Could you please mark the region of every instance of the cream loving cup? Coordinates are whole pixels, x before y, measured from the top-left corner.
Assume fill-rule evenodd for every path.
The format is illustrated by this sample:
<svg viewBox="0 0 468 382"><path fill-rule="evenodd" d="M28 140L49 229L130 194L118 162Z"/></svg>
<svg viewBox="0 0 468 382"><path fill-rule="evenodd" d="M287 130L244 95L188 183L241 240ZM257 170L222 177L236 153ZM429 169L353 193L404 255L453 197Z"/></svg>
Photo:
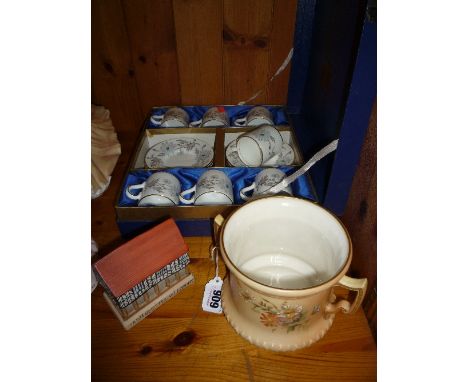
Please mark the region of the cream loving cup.
<svg viewBox="0 0 468 382"><path fill-rule="evenodd" d="M268 168L259 172L256 176L254 181L251 185L244 188L240 190L240 197L244 200L251 199L245 194L253 189L253 195L268 194L268 190L279 183L287 175L282 171L275 168ZM292 195L292 190L289 185L281 191L291 195Z"/></svg>
<svg viewBox="0 0 468 382"><path fill-rule="evenodd" d="M207 205L212 205L233 204L233 193L232 184L230 180L224 172L217 170L208 170L201 175L195 186L191 187L191 188L180 193L179 198L180 202L184 204ZM185 199L184 196L194 192L194 195L189 199Z"/></svg>
<svg viewBox="0 0 468 382"><path fill-rule="evenodd" d="M263 125L255 129L240 135L236 140L237 152L239 157L243 163L250 167L256 167L261 165L273 157L280 154L282 149L283 141L282 137L279 131L272 126L268 125Z"/></svg>
<svg viewBox="0 0 468 382"><path fill-rule="evenodd" d="M367 287L367 279L353 279L345 275L350 265L352 257L352 244L346 229L336 217L318 204L302 199L286 196L269 196L248 202L236 210L225 220L219 215L215 218L216 248L220 252L228 270L227 281L223 284L222 299L223 310L228 321L238 334L257 346L276 351L290 351L309 346L323 337L331 326L337 312L354 313L360 305ZM345 299L337 300L332 288L338 285L358 293L352 302Z"/></svg>
<svg viewBox="0 0 468 382"><path fill-rule="evenodd" d="M138 206L169 206L178 205L179 200L178 198L181 188L179 180L172 174L165 172L157 172L153 174L143 183L129 186L126 190L126 196L133 200L138 200ZM142 191L135 195L131 191L142 189Z"/></svg>

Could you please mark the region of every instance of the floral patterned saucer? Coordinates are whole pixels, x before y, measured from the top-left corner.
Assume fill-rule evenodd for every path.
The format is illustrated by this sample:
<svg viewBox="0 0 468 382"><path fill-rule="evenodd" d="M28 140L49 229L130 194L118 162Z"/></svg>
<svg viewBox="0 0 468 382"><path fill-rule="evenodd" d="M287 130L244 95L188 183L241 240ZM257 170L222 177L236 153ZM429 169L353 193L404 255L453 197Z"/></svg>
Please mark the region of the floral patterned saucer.
<svg viewBox="0 0 468 382"><path fill-rule="evenodd" d="M148 150L145 156L145 163L148 168L190 167L207 167L212 163L214 154L213 148L205 141L195 138L175 138L157 143Z"/></svg>
<svg viewBox="0 0 468 382"><path fill-rule="evenodd" d="M237 153L236 140L234 140L227 146L226 151L226 160L228 165L234 167L246 167L246 166L242 161Z"/></svg>
<svg viewBox="0 0 468 382"><path fill-rule="evenodd" d="M294 159L294 152L291 146L287 143L283 143L279 156L276 156L265 162L263 165L270 166L285 166L293 164ZM243 163L239 156L237 152L236 140L234 140L226 147L226 158L228 166L237 167L249 167Z"/></svg>

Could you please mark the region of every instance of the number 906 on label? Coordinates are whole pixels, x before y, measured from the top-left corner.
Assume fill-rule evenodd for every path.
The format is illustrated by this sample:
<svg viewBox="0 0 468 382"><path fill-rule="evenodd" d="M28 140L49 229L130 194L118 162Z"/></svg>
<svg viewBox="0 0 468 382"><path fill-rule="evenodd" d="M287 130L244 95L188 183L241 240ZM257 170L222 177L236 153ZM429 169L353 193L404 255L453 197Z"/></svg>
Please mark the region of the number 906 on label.
<svg viewBox="0 0 468 382"><path fill-rule="evenodd" d="M211 280L206 284L202 304L202 309L205 311L220 314L222 313L221 298L223 280L218 277Z"/></svg>

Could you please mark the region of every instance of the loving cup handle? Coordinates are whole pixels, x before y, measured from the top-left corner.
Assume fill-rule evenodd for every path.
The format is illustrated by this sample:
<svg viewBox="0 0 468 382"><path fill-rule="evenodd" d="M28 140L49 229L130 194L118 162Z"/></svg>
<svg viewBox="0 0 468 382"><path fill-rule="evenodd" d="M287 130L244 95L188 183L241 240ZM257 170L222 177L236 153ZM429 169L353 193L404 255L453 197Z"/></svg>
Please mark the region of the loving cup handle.
<svg viewBox="0 0 468 382"><path fill-rule="evenodd" d="M214 228L214 232L215 238L217 238L219 231L224 221L224 219L222 215L218 214L214 219L214 225L213 223Z"/></svg>
<svg viewBox="0 0 468 382"><path fill-rule="evenodd" d="M352 303L345 299L340 300L335 303L328 303L325 308L325 314L335 313L340 310L347 314L353 313L357 311L362 302L366 292L368 283L367 278L359 279L352 278L345 275L340 280L336 286L341 286L351 291L357 292L357 295Z"/></svg>
<svg viewBox="0 0 468 382"><path fill-rule="evenodd" d="M210 258L213 262L215 254L216 253L218 253L218 249L217 242L220 240L218 239L219 231L224 221L224 219L222 215L218 214L214 219L213 228L214 226L214 243L211 244L209 249L210 253Z"/></svg>

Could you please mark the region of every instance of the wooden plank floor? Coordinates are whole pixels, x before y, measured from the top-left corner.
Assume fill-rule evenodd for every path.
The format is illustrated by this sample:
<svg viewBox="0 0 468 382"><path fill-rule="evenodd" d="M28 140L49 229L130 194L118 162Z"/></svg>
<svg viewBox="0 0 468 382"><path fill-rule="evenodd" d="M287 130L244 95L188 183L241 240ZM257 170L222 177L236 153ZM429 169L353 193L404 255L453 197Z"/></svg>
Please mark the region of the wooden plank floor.
<svg viewBox="0 0 468 382"><path fill-rule="evenodd" d="M355 315L338 314L331 329L319 342L308 348L294 352L276 353L255 347L236 334L223 316L203 312L200 306L205 283L214 276L214 266L208 257L208 248L212 240L208 237L185 238L190 248L191 263L189 268L195 277L195 283L166 303L129 331L123 329L103 299L100 286L92 294L92 381L99 381L324 381L376 381L376 346L361 308ZM100 247L100 256L121 242L115 221L113 206L123 170L128 157L124 152L118 163L109 189L99 198L92 202L92 235ZM220 275L225 276L225 268L220 260Z"/></svg>

